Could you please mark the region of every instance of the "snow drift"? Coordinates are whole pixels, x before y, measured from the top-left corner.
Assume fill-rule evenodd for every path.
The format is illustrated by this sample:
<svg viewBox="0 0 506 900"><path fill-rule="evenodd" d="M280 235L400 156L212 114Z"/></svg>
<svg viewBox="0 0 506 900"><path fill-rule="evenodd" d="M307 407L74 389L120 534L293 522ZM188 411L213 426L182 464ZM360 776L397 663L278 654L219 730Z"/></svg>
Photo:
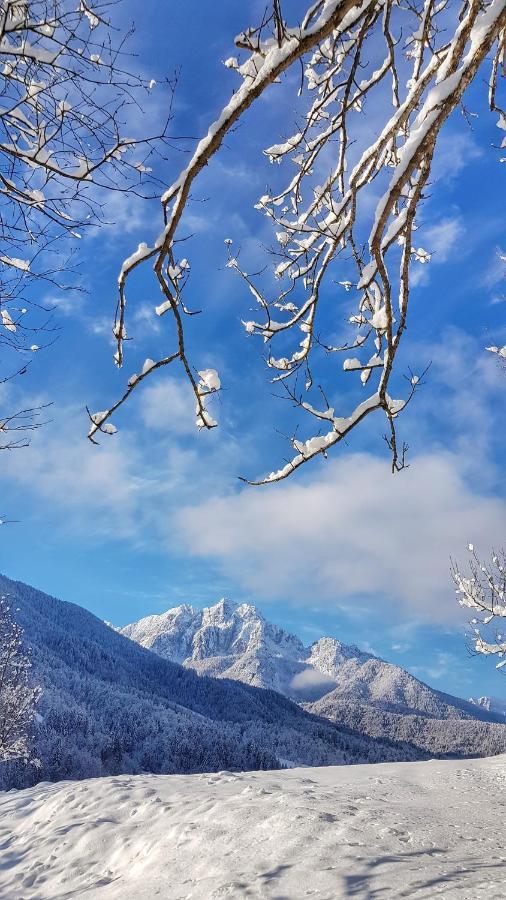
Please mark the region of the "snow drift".
<svg viewBox="0 0 506 900"><path fill-rule="evenodd" d="M82 896L90 900L151 900L158 895L166 900L213 900L220 898L319 898L325 900L380 898L468 898L474 900L502 900L506 889L502 827L506 756L464 763L440 761L234 774L229 772L188 776L124 776L37 787L0 796L0 836L5 864L0 868L0 895L11 900L57 900Z"/></svg>

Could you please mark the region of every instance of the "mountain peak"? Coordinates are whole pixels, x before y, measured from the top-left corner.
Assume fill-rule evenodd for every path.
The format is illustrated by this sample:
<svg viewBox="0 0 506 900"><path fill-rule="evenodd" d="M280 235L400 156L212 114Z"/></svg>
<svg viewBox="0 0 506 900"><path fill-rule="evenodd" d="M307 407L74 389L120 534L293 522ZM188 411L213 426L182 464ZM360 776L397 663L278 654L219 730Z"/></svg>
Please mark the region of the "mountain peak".
<svg viewBox="0 0 506 900"><path fill-rule="evenodd" d="M236 607L237 613L243 618L254 618L259 620L264 621L263 616L255 606L247 603L242 603Z"/></svg>
<svg viewBox="0 0 506 900"><path fill-rule="evenodd" d="M482 696L478 698L469 698L470 703L493 714L493 715L506 717L506 700L493 697Z"/></svg>
<svg viewBox="0 0 506 900"><path fill-rule="evenodd" d="M263 616L255 606L244 602L239 604L225 597L223 597L212 606L206 607L202 610L202 618L209 620L224 620L232 618L238 618L242 620L249 620L253 619L260 622L264 621Z"/></svg>
<svg viewBox="0 0 506 900"><path fill-rule="evenodd" d="M187 606L169 610L161 616L151 616L123 629L125 635L162 656L209 675L232 678L302 699L312 700L335 688L337 671L343 662L352 658L363 659L367 658L358 649L348 647L335 638L323 637L309 648L305 647L298 637L267 621L254 605L245 602L238 604L223 596L216 604L200 610Z"/></svg>
<svg viewBox="0 0 506 900"><path fill-rule="evenodd" d="M307 648L297 637L265 619L253 604L236 603L224 597L214 605L202 610L186 605L170 610L160 616L151 616L123 629L123 634L165 658L207 675L241 681L247 684L274 690L300 702L311 703L315 712L342 721L344 706L358 716L358 709L376 710L375 715L420 715L438 718L472 717L504 722L505 704L485 697L468 703L447 696L427 686L403 669L330 636L323 636Z"/></svg>
<svg viewBox="0 0 506 900"><path fill-rule="evenodd" d="M223 620L232 616L238 611L238 605L226 597L222 597L217 603L209 607L202 609L203 619L216 620Z"/></svg>

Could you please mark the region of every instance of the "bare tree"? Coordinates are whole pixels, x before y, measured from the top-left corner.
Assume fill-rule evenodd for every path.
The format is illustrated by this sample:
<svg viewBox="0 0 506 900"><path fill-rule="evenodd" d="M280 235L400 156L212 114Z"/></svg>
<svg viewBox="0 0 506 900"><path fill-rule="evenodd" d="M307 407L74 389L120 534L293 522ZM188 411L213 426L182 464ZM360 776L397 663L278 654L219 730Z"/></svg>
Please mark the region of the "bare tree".
<svg viewBox="0 0 506 900"><path fill-rule="evenodd" d="M470 544L469 549L471 556L468 575L463 575L457 564L452 564L452 574L456 587L456 592L461 606L476 611L481 616L471 620L473 650L477 653L501 658L506 654L506 635L499 630L493 631L501 620L506 620L506 552L492 553L490 565L480 561L472 544ZM506 659L497 663L498 670L506 665ZM482 630L483 626L487 630L484 638Z"/></svg>
<svg viewBox="0 0 506 900"><path fill-rule="evenodd" d="M506 129L506 117L497 97L505 63L506 6L503 0L411 0L403 5L390 0L318 0L309 4L300 24L288 25L277 0L269 17L235 38L240 55L224 62L242 82L197 146L188 164L162 196L163 226L151 244L144 243L123 263L119 276L119 298L114 329L117 341L115 364L123 365L126 328L126 287L132 271L151 262L163 300L153 313L169 316L174 327L174 351L160 360L147 359L141 374L131 375L122 397L108 409L92 415L89 436L94 441L98 431L113 432L109 419L144 378L170 363L180 363L195 395L198 427L212 428L217 424L206 408L207 397L221 387L216 370L196 371L188 355L185 320L191 313L185 292L191 264L178 253L182 215L190 202L195 180L246 111L291 70L302 69L294 105L302 108L294 134L264 151L272 163L290 166L289 177L259 199L257 208L270 219L275 237L273 270L252 278L244 269L231 237L226 236L229 268L244 280L256 303L256 312L243 323L247 334L259 337L268 348L267 365L290 399L314 423L309 438L291 437L292 453L288 463L254 484L281 481L304 463L343 440L372 412L384 412L393 470L403 467L406 446L398 447L395 424L421 382L421 371L406 372L407 381L393 385L396 357L407 324L411 267L428 263L432 253L415 243L414 233L420 222L435 149L442 130L485 63L488 67L488 107L498 118L499 129ZM359 376L358 391L372 384L364 400L355 397L345 409L334 410L322 389L321 367L338 352L344 354L343 377ZM338 346L320 329L340 330L339 305L352 330L348 339ZM383 115L378 129L362 127L371 110ZM403 395L395 400L388 391L394 389Z"/></svg>
<svg viewBox="0 0 506 900"><path fill-rule="evenodd" d="M13 618L7 597L0 597L0 761L22 759L26 761L30 760L29 738L37 703L41 692L39 687L32 684L30 676L31 662L29 653L24 647L22 642L23 632Z"/></svg>
<svg viewBox="0 0 506 900"><path fill-rule="evenodd" d="M477 555L473 544L469 544L468 548L471 555L468 575L464 576L456 563L451 563L451 572L455 584L459 604L464 607L478 611L481 619L473 618L470 623L472 637L471 642L471 650L480 654L497 656L502 659L506 652L506 637L499 629L489 638L483 638L480 626L485 626L488 635L501 619L506 619L506 554L504 550L498 553L492 551L490 564L483 564ZM496 355L501 364L506 358L506 346L488 346L486 350ZM496 664L496 668L501 669L506 665L506 660Z"/></svg>
<svg viewBox="0 0 506 900"><path fill-rule="evenodd" d="M149 163L152 155L162 155L167 141L167 122L161 124L159 135L135 137L134 120L141 121L142 101L155 84L128 71L127 37L115 29L108 18L116 3L81 0L0 0L0 317L1 384L26 372L31 357L54 339L51 311L39 300L43 286L68 287L73 281L75 247L89 226L103 222L103 200L112 189L147 198L160 190ZM27 409L0 415L0 449L18 449L29 444L29 431L41 425L41 409Z"/></svg>

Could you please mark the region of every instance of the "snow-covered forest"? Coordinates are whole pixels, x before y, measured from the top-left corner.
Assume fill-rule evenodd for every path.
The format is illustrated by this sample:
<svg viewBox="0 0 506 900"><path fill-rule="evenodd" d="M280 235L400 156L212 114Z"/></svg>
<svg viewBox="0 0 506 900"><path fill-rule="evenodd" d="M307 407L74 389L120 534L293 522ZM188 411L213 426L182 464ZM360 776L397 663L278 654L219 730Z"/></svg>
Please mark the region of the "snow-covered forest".
<svg viewBox="0 0 506 900"><path fill-rule="evenodd" d="M0 0L0 804L1 812L0 897L287 897L503 897L502 850L497 824L506 756L506 510L503 430L506 371L504 207L506 160L506 0L280 0L171 4L123 0Z"/></svg>

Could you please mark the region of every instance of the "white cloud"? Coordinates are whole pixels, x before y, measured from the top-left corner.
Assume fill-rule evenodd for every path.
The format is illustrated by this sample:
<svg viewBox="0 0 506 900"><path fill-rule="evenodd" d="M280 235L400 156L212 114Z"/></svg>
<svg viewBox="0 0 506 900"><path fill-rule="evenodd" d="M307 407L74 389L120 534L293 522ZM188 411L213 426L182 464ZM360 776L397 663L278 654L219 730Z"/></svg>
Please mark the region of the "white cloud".
<svg viewBox="0 0 506 900"><path fill-rule="evenodd" d="M412 645L406 642L404 643L393 643L391 646L392 651L399 653L404 653L410 650Z"/></svg>
<svg viewBox="0 0 506 900"><path fill-rule="evenodd" d="M482 281L483 285L489 288L494 288L495 286L504 282L506 278L506 252L500 247L496 247L488 264Z"/></svg>
<svg viewBox="0 0 506 900"><path fill-rule="evenodd" d="M157 334L161 332L161 327L160 318L156 315L154 303L150 304L145 302L136 306L133 312L132 318L133 328L136 338L142 338L148 335Z"/></svg>
<svg viewBox="0 0 506 900"><path fill-rule="evenodd" d="M391 476L385 461L368 454L352 454L329 463L310 485L290 482L260 491L246 489L231 497L215 497L195 506L186 506L177 517L189 553L219 562L243 587L261 597L290 596L295 603L348 604L355 597L402 610L406 614L430 621L451 621L457 609L449 573L449 556L461 557L470 539L488 549L503 534L506 517L506 503L481 493L465 481L458 456L441 453L419 457L399 476Z"/></svg>
<svg viewBox="0 0 506 900"><path fill-rule="evenodd" d="M418 263L411 268L410 277L410 282L412 287L422 287L427 285L430 280L430 275L428 267L429 266Z"/></svg>
<svg viewBox="0 0 506 900"><path fill-rule="evenodd" d="M441 134L437 143L431 177L431 181L446 180L453 180L468 165L482 156L483 152L469 133L464 131L458 131L449 128Z"/></svg>
<svg viewBox="0 0 506 900"><path fill-rule="evenodd" d="M114 312L112 304L109 313L105 314L94 310L90 297L84 291L80 293L73 291L62 291L43 299L42 306L49 309L54 309L57 315L74 318L91 334L109 338L111 343L116 343L113 334ZM138 339L143 339L161 332L161 323L155 312L155 305L144 302L132 306L129 321L131 325L132 336Z"/></svg>
<svg viewBox="0 0 506 900"><path fill-rule="evenodd" d="M457 452L468 473L481 482L490 484L497 474L494 462L495 450L500 450L502 429L502 410L506 384L503 372L493 355L484 351L485 342L483 338L471 336L457 327L448 327L435 342L415 345L413 356L424 366L431 362L426 385L406 412L404 429L414 447L428 447L435 439Z"/></svg>
<svg viewBox="0 0 506 900"><path fill-rule="evenodd" d="M85 297L84 293L79 293L69 290L64 290L45 297L41 300L41 306L48 309L54 309L60 314L66 316L81 316L83 312L83 306L85 302Z"/></svg>
<svg viewBox="0 0 506 900"><path fill-rule="evenodd" d="M431 273L433 264L445 263L450 257L453 251L458 248L458 256L460 260L470 249L469 245L464 242L465 230L461 217L457 215L452 217L446 217L433 224L420 226L420 237L415 237L415 245L420 245L432 255L429 265L415 264L411 267L410 279L413 287L419 287L429 285Z"/></svg>
<svg viewBox="0 0 506 900"><path fill-rule="evenodd" d="M458 673L459 681L465 683L472 683L464 661L453 653L442 651L436 651L431 665L417 666L410 666L409 671L416 676L424 679L433 680L439 680Z"/></svg>
<svg viewBox="0 0 506 900"><path fill-rule="evenodd" d="M142 396L141 415L144 424L151 429L181 436L186 435L197 436L194 411L195 403L191 389L188 384L169 376L155 381L146 388Z"/></svg>
<svg viewBox="0 0 506 900"><path fill-rule="evenodd" d="M94 312L87 291L71 290L61 290L43 298L41 302L42 307L55 312L56 317L74 318L88 333L102 337L107 336L112 343L114 340L112 332L113 320L113 309L110 315Z"/></svg>
<svg viewBox="0 0 506 900"><path fill-rule="evenodd" d="M152 202L127 191L110 191L105 189L97 192L96 201L100 203L101 209L101 217L104 224L97 226L91 226L87 233L92 238L110 241L121 238L125 235L131 235L141 228L146 227L152 222L155 215L159 214L158 209Z"/></svg>
<svg viewBox="0 0 506 900"><path fill-rule="evenodd" d="M98 534L112 534L118 537L133 537L140 531L145 520L144 511L161 487L142 469L139 451L125 435L122 443L107 439L98 447L91 446L84 436L84 418L72 417L65 426L54 429L50 424L34 435L29 450L10 454L5 462L3 473L11 489L15 486L21 501L24 494L37 501L36 507L48 522L56 516L64 529L81 530L91 537Z"/></svg>
<svg viewBox="0 0 506 900"><path fill-rule="evenodd" d="M307 668L294 676L290 683L290 687L297 691L304 691L308 689L313 689L328 685L330 687L336 684L336 681L329 676L313 668Z"/></svg>
<svg viewBox="0 0 506 900"><path fill-rule="evenodd" d="M427 248L433 255L433 261L437 263L445 262L448 258L450 253L463 238L465 230L461 218L457 217L446 217L436 224L423 228L424 241L426 242ZM462 254L458 254L460 259Z"/></svg>
<svg viewBox="0 0 506 900"><path fill-rule="evenodd" d="M91 315L83 318L84 324L91 334L101 337L108 337L111 344L115 344L115 341L112 330L112 318L108 316L103 316Z"/></svg>
<svg viewBox="0 0 506 900"><path fill-rule="evenodd" d="M4 407L6 406L9 396L11 392L11 385L9 380L0 380L0 401ZM5 417L5 411L4 414Z"/></svg>
<svg viewBox="0 0 506 900"><path fill-rule="evenodd" d="M214 431L199 433L194 425L193 402L185 396L185 385L169 378L152 384L139 394L133 417L135 422L143 422L145 428L134 434L118 420L119 435L101 437L99 446L94 446L86 439L87 417L82 407L53 408L49 414L50 424L33 433L30 449L2 455L3 497L8 509L17 510L28 502L34 517L63 532L73 532L93 541L97 536L131 541L132 546L147 544L160 550L174 546L173 512L180 504L193 502L217 489L225 490L230 481L230 469L237 470L238 444ZM20 396L18 391L12 401L15 408L41 405L46 397ZM156 434L156 442L150 429L163 429L165 434ZM181 440L191 433L191 440Z"/></svg>

